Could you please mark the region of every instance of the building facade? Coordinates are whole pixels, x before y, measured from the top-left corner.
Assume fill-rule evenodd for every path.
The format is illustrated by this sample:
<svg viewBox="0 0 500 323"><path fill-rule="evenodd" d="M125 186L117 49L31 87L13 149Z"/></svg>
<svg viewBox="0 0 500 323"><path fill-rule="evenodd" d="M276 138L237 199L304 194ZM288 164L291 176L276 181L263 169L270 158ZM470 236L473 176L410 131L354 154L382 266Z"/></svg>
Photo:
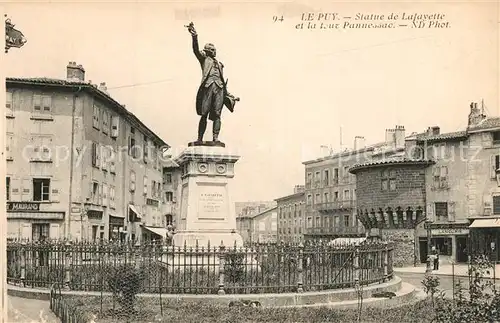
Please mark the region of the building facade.
<svg viewBox="0 0 500 323"><path fill-rule="evenodd" d="M273 243L277 242L277 208L273 207L256 214L244 215L236 218L237 224L237 228L245 243Z"/></svg>
<svg viewBox="0 0 500 323"><path fill-rule="evenodd" d="M163 150L170 147L138 119L108 94L105 83L98 86L85 82L85 69L71 61L66 68L67 76L65 80L42 78L7 78L7 194L8 236L12 238L25 238L37 240L42 238L97 239L142 239L142 233L150 228L161 227L163 214L161 208L164 195L162 191L163 173L160 161Z"/></svg>
<svg viewBox="0 0 500 323"><path fill-rule="evenodd" d="M357 136L354 141L354 149L334 154L314 160L304 162L305 168L305 203L306 217L305 240L320 239L329 240L341 237L365 237L365 230L361 223L357 220L356 203L357 196L356 177L348 172L352 166L379 158L385 154L394 151L394 147L402 142L404 147L404 128L396 127L396 129L387 129L386 134L386 142L373 145L366 146L364 137Z"/></svg>
<svg viewBox="0 0 500 323"><path fill-rule="evenodd" d="M277 240L281 242L300 242L304 241L304 235L306 226L305 217L305 187L303 186L296 186L294 190L294 194L289 195L276 199L278 217L277 236Z"/></svg>
<svg viewBox="0 0 500 323"><path fill-rule="evenodd" d="M245 202L235 202L235 212L237 217L241 216L245 216L254 215L276 206L276 202L274 201L249 201Z"/></svg>

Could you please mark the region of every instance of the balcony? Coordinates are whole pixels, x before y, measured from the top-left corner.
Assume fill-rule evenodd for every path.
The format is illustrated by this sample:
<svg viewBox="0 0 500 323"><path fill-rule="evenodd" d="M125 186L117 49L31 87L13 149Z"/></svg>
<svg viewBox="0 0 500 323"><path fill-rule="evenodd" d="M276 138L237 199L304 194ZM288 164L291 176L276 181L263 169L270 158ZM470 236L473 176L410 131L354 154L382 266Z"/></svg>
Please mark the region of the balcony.
<svg viewBox="0 0 500 323"><path fill-rule="evenodd" d="M349 210L353 208L355 203L355 201L351 199L346 199L348 200L340 200L329 202L318 203L314 205L314 207L317 211L324 212L328 212L338 210Z"/></svg>
<svg viewBox="0 0 500 323"><path fill-rule="evenodd" d="M343 236L351 236L364 235L365 231L364 227L352 226L348 227L326 227L306 228L306 234L311 235L320 235Z"/></svg>

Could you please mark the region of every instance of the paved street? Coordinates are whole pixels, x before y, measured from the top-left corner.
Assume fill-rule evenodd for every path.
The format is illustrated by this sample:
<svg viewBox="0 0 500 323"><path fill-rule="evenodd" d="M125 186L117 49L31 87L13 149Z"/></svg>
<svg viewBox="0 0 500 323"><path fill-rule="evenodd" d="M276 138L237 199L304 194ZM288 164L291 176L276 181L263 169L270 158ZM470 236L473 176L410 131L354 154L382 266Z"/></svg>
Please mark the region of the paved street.
<svg viewBox="0 0 500 323"><path fill-rule="evenodd" d="M8 296L8 322L17 323L58 323L61 321L49 310L49 301L35 300L16 297Z"/></svg>

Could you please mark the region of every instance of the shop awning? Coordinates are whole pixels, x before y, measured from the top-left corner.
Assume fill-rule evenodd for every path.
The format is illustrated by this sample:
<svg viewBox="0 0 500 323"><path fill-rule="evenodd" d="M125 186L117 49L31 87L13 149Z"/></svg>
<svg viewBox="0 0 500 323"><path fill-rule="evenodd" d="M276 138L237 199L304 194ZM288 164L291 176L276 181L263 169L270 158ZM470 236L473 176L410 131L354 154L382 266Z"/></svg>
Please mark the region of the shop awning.
<svg viewBox="0 0 500 323"><path fill-rule="evenodd" d="M154 227L143 226L145 229L162 237L162 238L166 238L167 236L167 232L168 232L166 228L162 228Z"/></svg>
<svg viewBox="0 0 500 323"><path fill-rule="evenodd" d="M141 218L141 213L137 211L137 210L134 205L129 204L131 205L129 205L130 210L136 214L137 218L141 219L139 218Z"/></svg>
<svg viewBox="0 0 500 323"><path fill-rule="evenodd" d="M500 228L500 219L475 219L471 225L470 224L469 228Z"/></svg>
<svg viewBox="0 0 500 323"><path fill-rule="evenodd" d="M27 219L31 220L35 219L40 220L63 220L64 218L65 212L7 212L7 218L10 219Z"/></svg>

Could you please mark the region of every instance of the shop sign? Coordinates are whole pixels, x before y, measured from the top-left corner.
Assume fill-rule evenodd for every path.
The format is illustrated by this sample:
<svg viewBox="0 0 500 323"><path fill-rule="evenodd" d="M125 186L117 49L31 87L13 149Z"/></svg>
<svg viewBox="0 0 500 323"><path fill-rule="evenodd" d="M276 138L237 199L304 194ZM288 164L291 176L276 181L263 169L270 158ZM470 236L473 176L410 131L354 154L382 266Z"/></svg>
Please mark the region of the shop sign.
<svg viewBox="0 0 500 323"><path fill-rule="evenodd" d="M40 211L40 203L32 202L7 202L7 212L27 212Z"/></svg>
<svg viewBox="0 0 500 323"><path fill-rule="evenodd" d="M147 198L146 200L146 204L151 206L158 207L159 203L158 200L154 200L154 199Z"/></svg>
<svg viewBox="0 0 500 323"><path fill-rule="evenodd" d="M432 229L431 231L432 235L467 235L469 234L469 230L468 229L452 228L444 228L442 229Z"/></svg>

